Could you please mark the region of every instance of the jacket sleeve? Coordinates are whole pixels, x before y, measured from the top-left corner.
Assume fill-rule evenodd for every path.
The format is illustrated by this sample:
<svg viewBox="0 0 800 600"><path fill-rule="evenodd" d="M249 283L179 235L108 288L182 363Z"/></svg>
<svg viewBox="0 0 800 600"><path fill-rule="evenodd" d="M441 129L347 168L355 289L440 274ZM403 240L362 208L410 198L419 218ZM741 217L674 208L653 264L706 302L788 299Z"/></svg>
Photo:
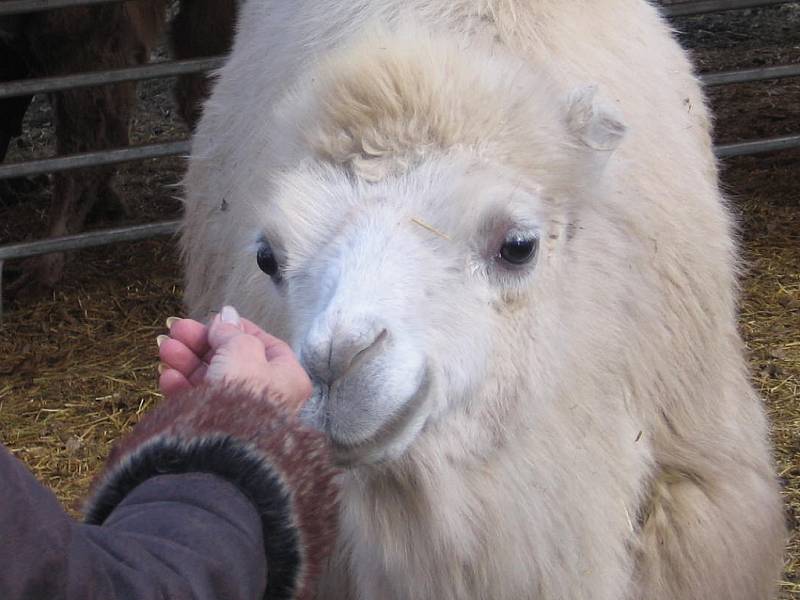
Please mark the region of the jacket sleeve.
<svg viewBox="0 0 800 600"><path fill-rule="evenodd" d="M0 564L0 598L7 600L25 600L43 598L58 600L135 598L145 600L160 598L203 600L214 598L259 598L266 586L266 564L259 518L251 502L232 484L209 474L165 475L152 478L131 493L103 527L78 523L67 515L53 494L36 480L24 465L2 448L0 452Z"/></svg>
<svg viewBox="0 0 800 600"><path fill-rule="evenodd" d="M33 598L73 599L160 598L196 600L253 598L282 599L313 597L314 584L335 532L335 488L326 446L319 434L304 429L269 402L242 389L203 388L164 403L144 418L135 430L114 448L103 473L96 481L84 524L74 523L64 513L54 496L40 485L24 467L4 451L0 465L3 484L0 507L0 597L9 600Z"/></svg>

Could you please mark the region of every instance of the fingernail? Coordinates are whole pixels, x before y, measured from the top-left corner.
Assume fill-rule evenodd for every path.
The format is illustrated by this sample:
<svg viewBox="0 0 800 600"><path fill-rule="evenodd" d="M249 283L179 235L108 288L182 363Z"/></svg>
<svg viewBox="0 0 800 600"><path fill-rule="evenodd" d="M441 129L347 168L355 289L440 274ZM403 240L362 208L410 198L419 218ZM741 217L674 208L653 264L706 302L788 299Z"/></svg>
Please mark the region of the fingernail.
<svg viewBox="0 0 800 600"><path fill-rule="evenodd" d="M165 364L163 363L159 363L157 369L159 375L163 374L169 367Z"/></svg>
<svg viewBox="0 0 800 600"><path fill-rule="evenodd" d="M177 321L181 320L179 317L171 316L166 319L166 325L167 329L171 329L171 328Z"/></svg>
<svg viewBox="0 0 800 600"><path fill-rule="evenodd" d="M156 339L157 345L160 348L164 341L166 341L170 337L166 335L161 334L163 335L158 335Z"/></svg>
<svg viewBox="0 0 800 600"><path fill-rule="evenodd" d="M238 313L234 307L225 305L222 309L220 313L220 318L222 322L233 325L238 326L240 325L240 318Z"/></svg>

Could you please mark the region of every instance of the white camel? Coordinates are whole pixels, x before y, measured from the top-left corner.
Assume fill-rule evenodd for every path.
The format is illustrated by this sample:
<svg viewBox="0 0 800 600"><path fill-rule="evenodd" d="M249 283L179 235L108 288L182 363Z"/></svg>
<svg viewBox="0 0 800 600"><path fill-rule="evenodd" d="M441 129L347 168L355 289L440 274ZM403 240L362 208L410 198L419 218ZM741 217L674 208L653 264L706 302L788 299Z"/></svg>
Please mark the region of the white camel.
<svg viewBox="0 0 800 600"><path fill-rule="evenodd" d="M342 478L341 528L336 552L318 597L325 599L748 600L772 598L779 577L784 529L761 401L751 388L736 325L736 247L712 152L708 111L690 64L655 8L643 0L249 0L242 9L236 42L199 123L185 184L186 210L182 239L188 308L198 317L226 301L293 344L316 383L306 417L327 432L346 471Z"/></svg>

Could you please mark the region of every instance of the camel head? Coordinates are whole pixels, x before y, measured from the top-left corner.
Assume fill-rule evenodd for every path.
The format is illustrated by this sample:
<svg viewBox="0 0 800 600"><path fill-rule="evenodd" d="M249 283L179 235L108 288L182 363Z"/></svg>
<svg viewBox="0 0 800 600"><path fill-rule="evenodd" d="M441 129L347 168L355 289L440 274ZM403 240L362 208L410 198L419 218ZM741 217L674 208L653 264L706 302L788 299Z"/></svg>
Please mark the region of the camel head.
<svg viewBox="0 0 800 600"><path fill-rule="evenodd" d="M382 53L352 49L321 64L315 75L289 94L277 111L274 145L283 151L282 164L270 171L267 202L256 206L250 257L244 257L250 285L269 289L268 300L282 305L277 328L288 336L313 380L315 392L303 416L328 434L343 464L373 463L400 457L425 427L474 402L500 364L503 372L524 373L530 369L530 346L518 342L534 324L536 312L546 310L568 242L571 217L586 197L601 189L606 160L623 136L624 127L614 113L597 99L592 86L564 94L550 77L501 56L466 52L450 43L428 40L381 45ZM495 394L503 395L502 384L495 382ZM475 69L475 61L493 62Z"/></svg>

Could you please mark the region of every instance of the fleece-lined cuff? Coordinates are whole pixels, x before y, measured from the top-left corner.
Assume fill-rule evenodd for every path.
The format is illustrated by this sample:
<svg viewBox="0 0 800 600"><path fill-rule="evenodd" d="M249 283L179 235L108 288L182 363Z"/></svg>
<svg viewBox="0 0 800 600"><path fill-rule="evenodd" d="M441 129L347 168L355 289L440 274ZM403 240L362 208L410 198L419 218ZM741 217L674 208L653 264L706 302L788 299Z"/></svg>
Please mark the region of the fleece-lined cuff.
<svg viewBox="0 0 800 600"><path fill-rule="evenodd" d="M316 582L335 536L336 522L336 491L333 480L335 474L323 435L302 426L269 401L242 388L218 385L198 388L164 403L147 415L134 430L113 449L104 472L97 480L86 510L87 523L101 524L128 493L148 478L159 475L201 472L214 474L236 485L254 504L261 518L268 570L267 597L271 599L313 598Z"/></svg>

